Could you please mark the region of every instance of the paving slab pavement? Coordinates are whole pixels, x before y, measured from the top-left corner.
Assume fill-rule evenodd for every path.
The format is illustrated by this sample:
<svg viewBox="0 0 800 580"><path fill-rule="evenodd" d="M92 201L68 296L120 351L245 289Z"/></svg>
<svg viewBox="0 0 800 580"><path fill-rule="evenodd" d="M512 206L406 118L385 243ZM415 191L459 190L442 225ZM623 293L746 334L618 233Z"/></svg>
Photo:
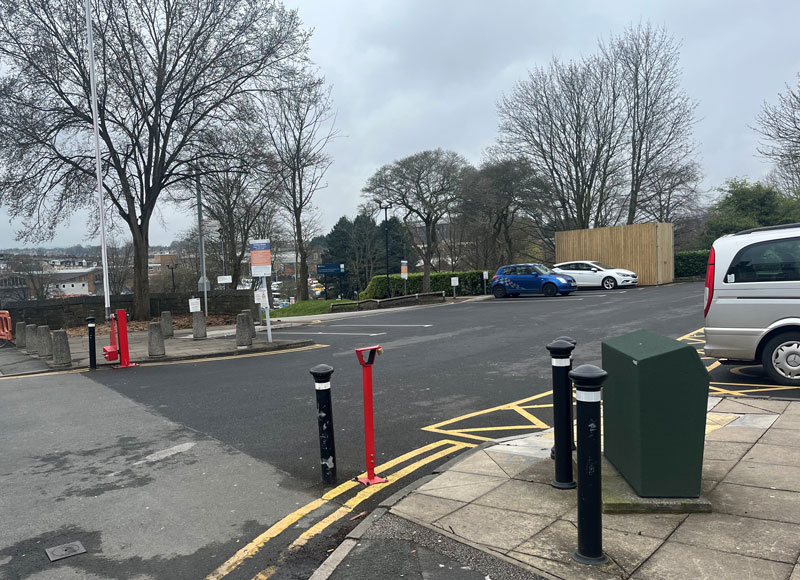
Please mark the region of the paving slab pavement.
<svg viewBox="0 0 800 580"><path fill-rule="evenodd" d="M128 333L130 361L135 363L172 361L223 356L229 356L286 349L307 347L314 344L313 340L281 339L273 338L272 342L268 341L266 327L256 327L257 331L252 346L243 348L237 347L235 336L235 325L211 328L206 339L193 340L191 329L175 331L174 337L165 339L165 357L149 358L147 332L132 332ZM46 372L52 369L46 360L32 356L12 346L7 346L0 350L0 376L14 376ZM89 353L88 336L69 337L70 351L73 369L89 367ZM120 360L112 361L105 360L102 348L110 343L108 335L96 336L96 353L98 366L118 365ZM299 325L307 322L284 322L273 325L274 329Z"/></svg>
<svg viewBox="0 0 800 580"><path fill-rule="evenodd" d="M570 557L577 547L576 490L557 490L549 485L553 465L549 457L553 433L546 431L481 446L445 466L439 474L423 480L390 498L348 538L314 576L312 580L397 577L380 575L376 567L385 567L391 554L402 566L403 578L513 578L513 567L525 578L683 580L687 579L800 580L800 438L800 402L709 397L702 493L711 501L712 513L607 513L603 515L603 546L610 562L601 566L581 565ZM426 536L422 532L462 546L465 552L430 550L430 542L415 540ZM405 526L418 531L405 536L392 530ZM484 552L485 559L475 559L474 551Z"/></svg>

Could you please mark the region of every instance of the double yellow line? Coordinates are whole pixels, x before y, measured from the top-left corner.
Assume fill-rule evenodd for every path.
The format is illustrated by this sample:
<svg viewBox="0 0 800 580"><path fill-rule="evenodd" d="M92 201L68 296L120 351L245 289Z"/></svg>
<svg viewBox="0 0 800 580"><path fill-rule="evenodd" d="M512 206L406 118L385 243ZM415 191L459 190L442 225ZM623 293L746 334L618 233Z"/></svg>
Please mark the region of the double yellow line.
<svg viewBox="0 0 800 580"><path fill-rule="evenodd" d="M307 530L289 546L289 550L295 550L306 544L310 539L347 514L351 512L360 504L385 488L422 467L447 455L474 446L474 444L450 440L441 440L409 452L376 467L375 472L385 474L392 468L409 460L444 446L444 448L422 458L388 475L390 480L386 485L373 485L364 488L339 508ZM250 542L219 567L207 576L204 580L220 580L236 569L247 559L252 557L272 539L279 535L302 518L339 496L357 487L362 487L359 482L352 480L341 484L323 495L284 517ZM253 580L267 580L277 569L273 567L269 567L255 576Z"/></svg>

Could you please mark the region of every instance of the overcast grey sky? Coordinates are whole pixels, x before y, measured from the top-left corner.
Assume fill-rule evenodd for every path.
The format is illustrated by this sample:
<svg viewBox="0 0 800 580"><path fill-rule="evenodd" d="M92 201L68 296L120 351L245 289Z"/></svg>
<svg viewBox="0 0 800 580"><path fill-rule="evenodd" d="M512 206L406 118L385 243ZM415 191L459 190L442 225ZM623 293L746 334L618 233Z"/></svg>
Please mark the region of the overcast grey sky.
<svg viewBox="0 0 800 580"><path fill-rule="evenodd" d="M439 147L455 150L477 165L485 148L494 142L497 128L496 101L533 67L547 64L552 57L567 59L596 51L597 39L620 33L627 25L647 21L663 26L682 43L683 88L699 103L695 133L707 190L715 188L731 177L762 178L769 167L757 154L758 137L751 128L764 100L775 102L787 83L796 87L800 58L797 24L800 20L800 1L620 1L426 0L290 0L285 4L298 9L305 26L314 29L310 54L331 86L340 136L328 148L334 162L327 175L327 188L316 193L325 232L343 215L354 217L364 183L378 167L422 150ZM152 225L151 244L166 244L191 225L192 217L171 217L167 228L156 220ZM49 245L98 243L85 237L85 216L75 216ZM0 248L18 245L6 214L0 208Z"/></svg>

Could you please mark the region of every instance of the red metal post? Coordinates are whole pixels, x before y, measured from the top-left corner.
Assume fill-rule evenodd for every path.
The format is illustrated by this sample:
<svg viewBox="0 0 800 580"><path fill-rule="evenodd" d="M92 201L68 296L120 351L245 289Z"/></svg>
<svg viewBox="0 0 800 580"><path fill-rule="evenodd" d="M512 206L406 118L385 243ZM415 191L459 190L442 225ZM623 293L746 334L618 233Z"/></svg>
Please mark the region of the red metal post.
<svg viewBox="0 0 800 580"><path fill-rule="evenodd" d="M369 485L386 482L388 480L375 475L375 457L374 434L372 379L372 367L376 354L380 354L384 351L379 345L365 348L356 349L358 360L362 367L363 383L365 438L366 469L368 475L357 480L365 485ZM369 353L365 361L364 352Z"/></svg>
<svg viewBox="0 0 800 580"><path fill-rule="evenodd" d="M119 333L119 341L120 363L121 364L113 368L125 368L135 366L139 364L130 362L127 328L127 317L125 309L120 309L116 311L117 326Z"/></svg>

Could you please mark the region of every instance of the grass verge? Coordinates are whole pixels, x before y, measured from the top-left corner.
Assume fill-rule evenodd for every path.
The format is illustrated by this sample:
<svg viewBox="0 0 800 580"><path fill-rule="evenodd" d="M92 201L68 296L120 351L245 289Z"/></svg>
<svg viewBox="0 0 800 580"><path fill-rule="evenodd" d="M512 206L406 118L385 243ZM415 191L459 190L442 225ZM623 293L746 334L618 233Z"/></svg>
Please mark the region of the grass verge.
<svg viewBox="0 0 800 580"><path fill-rule="evenodd" d="M345 300L310 300L306 301L300 301L285 307L273 310L269 313L271 318L283 318L287 317L313 315L329 313L331 304L339 302L350 302Z"/></svg>

